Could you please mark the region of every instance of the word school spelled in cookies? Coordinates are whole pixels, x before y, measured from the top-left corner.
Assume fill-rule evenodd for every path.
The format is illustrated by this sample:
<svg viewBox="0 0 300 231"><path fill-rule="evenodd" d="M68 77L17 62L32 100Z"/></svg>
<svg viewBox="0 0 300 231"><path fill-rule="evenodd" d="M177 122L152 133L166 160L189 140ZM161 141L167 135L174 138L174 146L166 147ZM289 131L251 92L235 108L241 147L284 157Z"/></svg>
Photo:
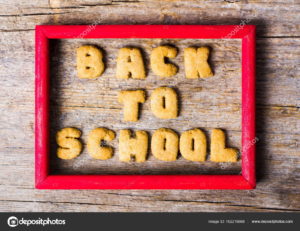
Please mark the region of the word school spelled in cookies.
<svg viewBox="0 0 300 231"><path fill-rule="evenodd" d="M151 144L148 144L149 140L147 131L138 130L133 132L126 129L119 131L119 160L126 162L132 161L141 162L146 161L147 157L148 146L150 145L152 154L159 160L166 161L175 161L178 157L179 152L186 159L192 161L205 161L207 154L207 140L203 131L199 129L192 129L184 132L180 135L168 128L162 128L155 130L151 138ZM116 77L122 79L146 79L146 73L141 51L137 48L120 48L117 59ZM103 52L99 49L93 46L82 46L77 49L77 70L79 78L88 79L94 79L100 77L104 71L105 67L103 60ZM152 93L150 97L150 104L151 110L154 116L160 119L175 119L178 115L178 96L174 89L167 87L158 87ZM184 61L185 75L187 79L206 78L213 76L212 71L208 63L209 51L208 47L193 48L195 47L189 47L184 49ZM109 142L116 138L116 133L110 129L104 128L96 128L89 132L87 143L87 149L90 156L95 159L104 160L110 159L114 153L113 147L109 146ZM78 156L82 152L83 146L80 140L81 135L81 131L76 128L62 128L56 135L56 141L58 145L57 156L62 159L72 159ZM177 48L169 46L158 46L152 50L150 57L150 65L153 72L157 75L164 78L169 78L175 75L178 70L177 66L166 61L177 56ZM137 122L139 119L139 104L146 102L146 95L144 90L124 90L119 92L118 99L119 103L123 105L123 121ZM213 129L211 135L210 156L210 160L216 162L236 162L238 150L231 148L226 148L225 139L225 133L220 129Z"/></svg>

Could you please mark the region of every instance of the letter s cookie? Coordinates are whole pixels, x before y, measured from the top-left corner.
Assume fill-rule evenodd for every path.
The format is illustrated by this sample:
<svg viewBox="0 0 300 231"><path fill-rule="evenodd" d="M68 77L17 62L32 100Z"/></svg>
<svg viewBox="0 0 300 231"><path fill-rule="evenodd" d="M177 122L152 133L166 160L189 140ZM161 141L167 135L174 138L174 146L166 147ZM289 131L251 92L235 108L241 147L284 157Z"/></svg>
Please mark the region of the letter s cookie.
<svg viewBox="0 0 300 231"><path fill-rule="evenodd" d="M81 135L81 131L79 129L73 128L64 128L57 132L56 137L56 141L59 147L57 149L57 156L62 159L72 159L76 157L81 153L82 149L82 144L79 139Z"/></svg>

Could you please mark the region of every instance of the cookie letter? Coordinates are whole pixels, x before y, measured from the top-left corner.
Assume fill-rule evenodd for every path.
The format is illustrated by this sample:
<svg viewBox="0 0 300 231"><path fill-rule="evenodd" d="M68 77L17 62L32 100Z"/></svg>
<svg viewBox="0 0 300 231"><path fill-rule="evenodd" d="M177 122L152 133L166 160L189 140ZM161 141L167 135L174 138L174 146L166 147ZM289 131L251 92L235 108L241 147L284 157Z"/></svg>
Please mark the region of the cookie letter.
<svg viewBox="0 0 300 231"><path fill-rule="evenodd" d="M93 46L85 45L87 46L82 46L78 48L77 49L77 68L78 76L79 78L94 79L98 77L102 74L104 70L103 55L101 51L97 48Z"/></svg>
<svg viewBox="0 0 300 231"><path fill-rule="evenodd" d="M177 159L178 149L178 144L179 140L178 136L173 130L164 128L159 128L161 129L156 130L153 135L151 141L151 151L152 153L157 159L165 161L174 161Z"/></svg>
<svg viewBox="0 0 300 231"><path fill-rule="evenodd" d="M151 67L153 72L157 75L161 77L170 77L176 74L178 70L178 69L175 65L170 63L166 63L165 60L167 58L175 58L177 54L177 49L173 47L169 46L160 46L153 49L150 58Z"/></svg>
<svg viewBox="0 0 300 231"><path fill-rule="evenodd" d="M127 121L131 121L133 122L138 120L139 108L139 103L144 103L145 101L145 92L142 90L137 90L133 91L121 91L119 94L118 99L120 103L123 103L124 107L124 120Z"/></svg>
<svg viewBox="0 0 300 231"><path fill-rule="evenodd" d="M151 95L151 103L150 101L152 111L155 116L162 119L169 119L176 118L178 114L178 101L176 92L174 89L167 87L160 87L156 89L155 89Z"/></svg>
<svg viewBox="0 0 300 231"><path fill-rule="evenodd" d="M210 160L216 162L236 162L237 160L237 156L238 152L236 149L230 148L225 148L225 133L220 129L214 129L212 130L211 139L211 151Z"/></svg>
<svg viewBox="0 0 300 231"><path fill-rule="evenodd" d="M56 137L56 141L59 147L57 149L57 156L62 159L72 159L78 156L81 152L82 148L82 144L79 139L81 135L81 131L75 128L64 128L57 132Z"/></svg>
<svg viewBox="0 0 300 231"><path fill-rule="evenodd" d="M94 129L89 133L88 140L87 144L88 152L93 158L102 160L106 160L112 157L113 152L113 148L111 147L103 147L101 144L102 141L112 141L115 137L115 133L111 130L104 128L97 128L95 129Z"/></svg>
<svg viewBox="0 0 300 231"><path fill-rule="evenodd" d="M145 79L146 77L145 71L144 64L141 52L139 49L135 48L121 48L118 55L117 62L117 67L116 74L117 78L126 79L130 77L134 79Z"/></svg>
<svg viewBox="0 0 300 231"><path fill-rule="evenodd" d="M211 69L207 61L208 60L209 52L209 48L207 47L195 48L189 47L191 48L185 48L184 51L184 56L185 70L186 78L192 79L199 78L207 78L213 76L212 70Z"/></svg>
<svg viewBox="0 0 300 231"><path fill-rule="evenodd" d="M193 161L205 161L206 155L206 138L204 133L199 129L194 129L192 130L186 131L181 134L180 139L180 152L183 157L188 160Z"/></svg>
<svg viewBox="0 0 300 231"><path fill-rule="evenodd" d="M144 131L136 131L135 134L135 138L131 137L131 133L130 130L122 130L120 131L119 140L119 160L124 162L128 162L134 157L136 162L144 162L146 159L148 147L148 134Z"/></svg>

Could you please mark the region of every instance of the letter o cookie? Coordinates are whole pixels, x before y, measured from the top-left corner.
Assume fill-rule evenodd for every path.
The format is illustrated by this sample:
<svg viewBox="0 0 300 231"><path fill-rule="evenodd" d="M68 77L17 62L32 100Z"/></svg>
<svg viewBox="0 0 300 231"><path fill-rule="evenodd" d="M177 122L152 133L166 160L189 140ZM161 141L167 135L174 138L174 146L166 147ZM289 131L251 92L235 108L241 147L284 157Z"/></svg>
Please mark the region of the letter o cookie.
<svg viewBox="0 0 300 231"><path fill-rule="evenodd" d="M173 130L164 128L159 128L161 129L156 130L153 135L151 141L151 151L154 156L158 159L164 161L174 161L177 159L178 151L178 146L179 140L178 136Z"/></svg>
<svg viewBox="0 0 300 231"><path fill-rule="evenodd" d="M153 114L157 117L161 119L169 119L176 118L178 114L178 103L177 94L175 90L171 88L167 87L159 87L152 92L151 97L151 103L150 101L151 106L151 110Z"/></svg>
<svg viewBox="0 0 300 231"><path fill-rule="evenodd" d="M76 157L81 153L82 149L82 144L79 139L81 135L81 131L79 129L73 128L64 128L57 132L56 137L56 141L59 147L57 149L57 156L61 159L72 159Z"/></svg>
<svg viewBox="0 0 300 231"><path fill-rule="evenodd" d="M180 152L183 157L188 160L193 161L205 161L206 157L206 141L206 137L204 133L199 129L195 129L187 131L186 131L181 134L180 139Z"/></svg>
<svg viewBox="0 0 300 231"><path fill-rule="evenodd" d="M93 46L87 45L77 48L77 68L78 76L79 78L90 79L94 79L98 77L102 74L104 70L103 55L101 51L97 48Z"/></svg>

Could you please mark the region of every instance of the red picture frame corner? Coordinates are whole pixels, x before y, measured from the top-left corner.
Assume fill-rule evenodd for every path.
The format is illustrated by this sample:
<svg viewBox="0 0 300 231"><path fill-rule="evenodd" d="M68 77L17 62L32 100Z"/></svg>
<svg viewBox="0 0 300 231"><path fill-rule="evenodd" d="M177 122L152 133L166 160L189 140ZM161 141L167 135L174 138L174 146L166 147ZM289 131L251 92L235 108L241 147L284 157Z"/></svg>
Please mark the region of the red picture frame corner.
<svg viewBox="0 0 300 231"><path fill-rule="evenodd" d="M91 26L87 26L70 25L66 26L38 25L35 30L36 34L35 49L36 53L35 58L35 187L38 189L254 189L256 185L255 168L255 132L255 33L256 27L253 25L243 25L245 26L231 25L208 26L200 25L101 25L93 26L93 30L88 33L83 33ZM51 175L49 169L49 70L49 39L71 39L79 37L84 38L168 38L211 39L242 39L242 45L242 144L242 171L240 175Z"/></svg>

